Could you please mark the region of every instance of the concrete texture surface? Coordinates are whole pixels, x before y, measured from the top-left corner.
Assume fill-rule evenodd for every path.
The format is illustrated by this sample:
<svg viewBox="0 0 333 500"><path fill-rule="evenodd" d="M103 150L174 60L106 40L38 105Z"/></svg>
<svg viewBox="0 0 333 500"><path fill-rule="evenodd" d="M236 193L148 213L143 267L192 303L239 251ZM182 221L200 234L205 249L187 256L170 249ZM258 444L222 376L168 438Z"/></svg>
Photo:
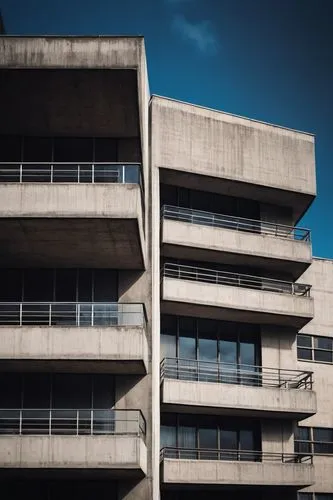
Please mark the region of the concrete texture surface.
<svg viewBox="0 0 333 500"><path fill-rule="evenodd" d="M229 384L221 384L209 382L199 382L179 380L164 379L161 389L161 404L172 405L175 410L193 413L198 412L206 414L252 416L264 418L272 417L293 419L304 418L316 412L316 394L312 391L298 389L285 389Z"/></svg>
<svg viewBox="0 0 333 500"><path fill-rule="evenodd" d="M179 308L183 315L191 315L196 308L207 308L205 317L224 319L231 319L230 312L237 313L237 320L252 323L268 323L293 327L300 327L307 323L314 315L312 298L252 289L223 285L217 285L209 283L189 281L171 278L163 278L162 289L162 301L180 304Z"/></svg>
<svg viewBox="0 0 333 500"><path fill-rule="evenodd" d="M0 436L0 468L48 468L55 469L60 468L110 469L123 469L136 470L139 476L147 472L147 452L145 444L140 437L130 436L105 435L101 436Z"/></svg>
<svg viewBox="0 0 333 500"><path fill-rule="evenodd" d="M133 184L1 184L0 189L0 253L2 262L12 266L43 267L74 267L141 268L145 266L146 252L146 244L144 234L144 222L140 186Z"/></svg>
<svg viewBox="0 0 333 500"><path fill-rule="evenodd" d="M219 262L237 265L251 265L255 267L263 266L267 269L286 272L299 277L311 263L312 257L311 244L304 241L297 241L289 237L277 237L273 235L246 232L223 228L206 226L202 225L164 219L162 227L162 242L164 255L174 258L200 260L206 262Z"/></svg>
<svg viewBox="0 0 333 500"><path fill-rule="evenodd" d="M23 361L32 363L35 370L39 365L44 368L52 366L55 370L58 364L62 369L66 366L72 372L76 363L81 372L85 369L114 373L132 373L143 374L147 372L148 366L148 349L147 340L144 328L132 326L122 327L118 326L112 327L61 327L25 326L19 327L1 326L0 331L0 359L2 364L9 367L10 361L13 366L21 366Z"/></svg>
<svg viewBox="0 0 333 500"><path fill-rule="evenodd" d="M186 483L208 485L206 484L249 486L287 486L304 487L314 482L314 469L312 465L290 463L286 464L273 462L238 462L206 460L164 459L162 466L162 481L165 483L170 483L182 485Z"/></svg>

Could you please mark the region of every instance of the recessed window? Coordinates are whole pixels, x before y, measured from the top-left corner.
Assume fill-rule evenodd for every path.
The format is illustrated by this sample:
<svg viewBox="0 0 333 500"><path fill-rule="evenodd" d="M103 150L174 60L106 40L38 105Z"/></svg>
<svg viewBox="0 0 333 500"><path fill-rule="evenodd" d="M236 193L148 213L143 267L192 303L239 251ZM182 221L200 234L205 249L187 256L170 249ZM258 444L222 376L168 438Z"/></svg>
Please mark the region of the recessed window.
<svg viewBox="0 0 333 500"><path fill-rule="evenodd" d="M327 363L333 363L333 338L329 337L316 336L312 335L301 335L303 334L297 336L297 354L299 360L312 361Z"/></svg>
<svg viewBox="0 0 333 500"><path fill-rule="evenodd" d="M333 454L333 428L326 428L298 427L295 431L295 436L294 440L295 450L296 453L327 454Z"/></svg>

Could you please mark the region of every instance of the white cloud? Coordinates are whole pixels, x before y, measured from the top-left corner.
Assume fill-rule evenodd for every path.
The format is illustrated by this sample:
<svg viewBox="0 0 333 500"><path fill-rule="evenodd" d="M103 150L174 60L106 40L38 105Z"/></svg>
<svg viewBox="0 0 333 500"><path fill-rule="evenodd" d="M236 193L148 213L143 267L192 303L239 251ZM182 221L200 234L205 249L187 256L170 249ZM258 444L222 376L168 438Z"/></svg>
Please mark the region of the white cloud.
<svg viewBox="0 0 333 500"><path fill-rule="evenodd" d="M204 53L216 53L218 49L218 41L214 33L214 28L210 20L206 20L202 21L198 23L192 23L187 20L183 15L177 15L174 19L172 25L173 29L180 33L184 39L194 43L199 50Z"/></svg>

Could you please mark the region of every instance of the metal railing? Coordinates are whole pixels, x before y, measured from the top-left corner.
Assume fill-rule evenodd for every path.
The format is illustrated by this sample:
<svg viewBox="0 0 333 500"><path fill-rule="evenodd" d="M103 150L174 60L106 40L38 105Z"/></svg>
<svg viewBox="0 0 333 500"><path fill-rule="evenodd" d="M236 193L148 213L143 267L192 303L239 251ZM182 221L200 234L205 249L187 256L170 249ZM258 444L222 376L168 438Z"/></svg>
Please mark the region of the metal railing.
<svg viewBox="0 0 333 500"><path fill-rule="evenodd" d="M215 362L177 358L164 358L160 365L160 371L161 383L165 378L179 380L233 384L260 387L265 387L287 389L295 389L312 390L313 384L313 372L309 371L290 370L264 367L254 365L236 364L221 362Z"/></svg>
<svg viewBox="0 0 333 500"><path fill-rule="evenodd" d="M87 409L0 409L0 435L87 435L106 434L145 435L146 431L146 422L140 410Z"/></svg>
<svg viewBox="0 0 333 500"><path fill-rule="evenodd" d="M214 213L193 209L167 205L164 205L161 210L161 216L166 219L180 221L194 224L217 227L221 228L254 233L258 233L278 237L292 239L298 241L305 241L310 243L311 239L311 233L309 229L302 228L273 223L264 221Z"/></svg>
<svg viewBox="0 0 333 500"><path fill-rule="evenodd" d="M81 162L0 162L0 183L23 183L27 182L32 183L127 183L142 184L141 179L141 165L136 163L125 163L105 162L101 163Z"/></svg>
<svg viewBox="0 0 333 500"><path fill-rule="evenodd" d="M285 464L290 463L302 463L313 464L313 458L311 454L279 453L264 452L257 450L239 450L217 449L194 448L166 447L160 451L160 460L167 459L208 460L246 461L255 462L277 462Z"/></svg>
<svg viewBox="0 0 333 500"><path fill-rule="evenodd" d="M311 285L291 282L258 276L222 271L173 263L165 263L162 271L163 277L204 282L214 284L232 286L255 289L272 292L309 297L310 293Z"/></svg>
<svg viewBox="0 0 333 500"><path fill-rule="evenodd" d="M146 322L145 310L143 304L119 303L96 303L56 302L0 302L0 325L22 326L29 325L62 326L75 326L79 327L94 326L144 326Z"/></svg>

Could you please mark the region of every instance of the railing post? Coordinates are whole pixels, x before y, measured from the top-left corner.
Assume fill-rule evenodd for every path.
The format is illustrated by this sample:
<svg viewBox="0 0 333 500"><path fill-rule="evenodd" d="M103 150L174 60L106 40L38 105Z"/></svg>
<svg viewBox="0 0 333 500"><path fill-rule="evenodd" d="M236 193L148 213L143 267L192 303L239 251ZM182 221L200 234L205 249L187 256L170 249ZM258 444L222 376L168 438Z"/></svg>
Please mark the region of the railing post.
<svg viewBox="0 0 333 500"><path fill-rule="evenodd" d="M23 304L22 301L19 305L19 326L22 326L22 322L23 310Z"/></svg>
<svg viewBox="0 0 333 500"><path fill-rule="evenodd" d="M125 183L125 165L122 165L122 183Z"/></svg>
<svg viewBox="0 0 333 500"><path fill-rule="evenodd" d="M91 326L94 326L94 303L92 303L91 306Z"/></svg>
<svg viewBox="0 0 333 500"><path fill-rule="evenodd" d="M76 410L76 434L78 437L79 433L79 410Z"/></svg>
<svg viewBox="0 0 333 500"><path fill-rule="evenodd" d="M50 327L52 324L52 303L50 303L49 306L49 319L48 323Z"/></svg>
<svg viewBox="0 0 333 500"><path fill-rule="evenodd" d="M53 183L54 171L53 162L50 166L50 182Z"/></svg>
<svg viewBox="0 0 333 500"><path fill-rule="evenodd" d="M92 183L94 183L95 171L95 166L93 162L92 164Z"/></svg>
<svg viewBox="0 0 333 500"><path fill-rule="evenodd" d="M23 175L23 166L21 162L20 166L19 177L20 183L22 183Z"/></svg>
<svg viewBox="0 0 333 500"><path fill-rule="evenodd" d="M90 426L90 431L92 436L94 434L93 423L93 416L94 418L93 411L95 410L91 409L90 416L91 421Z"/></svg>
<svg viewBox="0 0 333 500"><path fill-rule="evenodd" d="M19 433L21 436L22 432L22 408L19 413Z"/></svg>
<svg viewBox="0 0 333 500"><path fill-rule="evenodd" d="M80 304L79 302L76 306L76 323L79 328L80 325Z"/></svg>

